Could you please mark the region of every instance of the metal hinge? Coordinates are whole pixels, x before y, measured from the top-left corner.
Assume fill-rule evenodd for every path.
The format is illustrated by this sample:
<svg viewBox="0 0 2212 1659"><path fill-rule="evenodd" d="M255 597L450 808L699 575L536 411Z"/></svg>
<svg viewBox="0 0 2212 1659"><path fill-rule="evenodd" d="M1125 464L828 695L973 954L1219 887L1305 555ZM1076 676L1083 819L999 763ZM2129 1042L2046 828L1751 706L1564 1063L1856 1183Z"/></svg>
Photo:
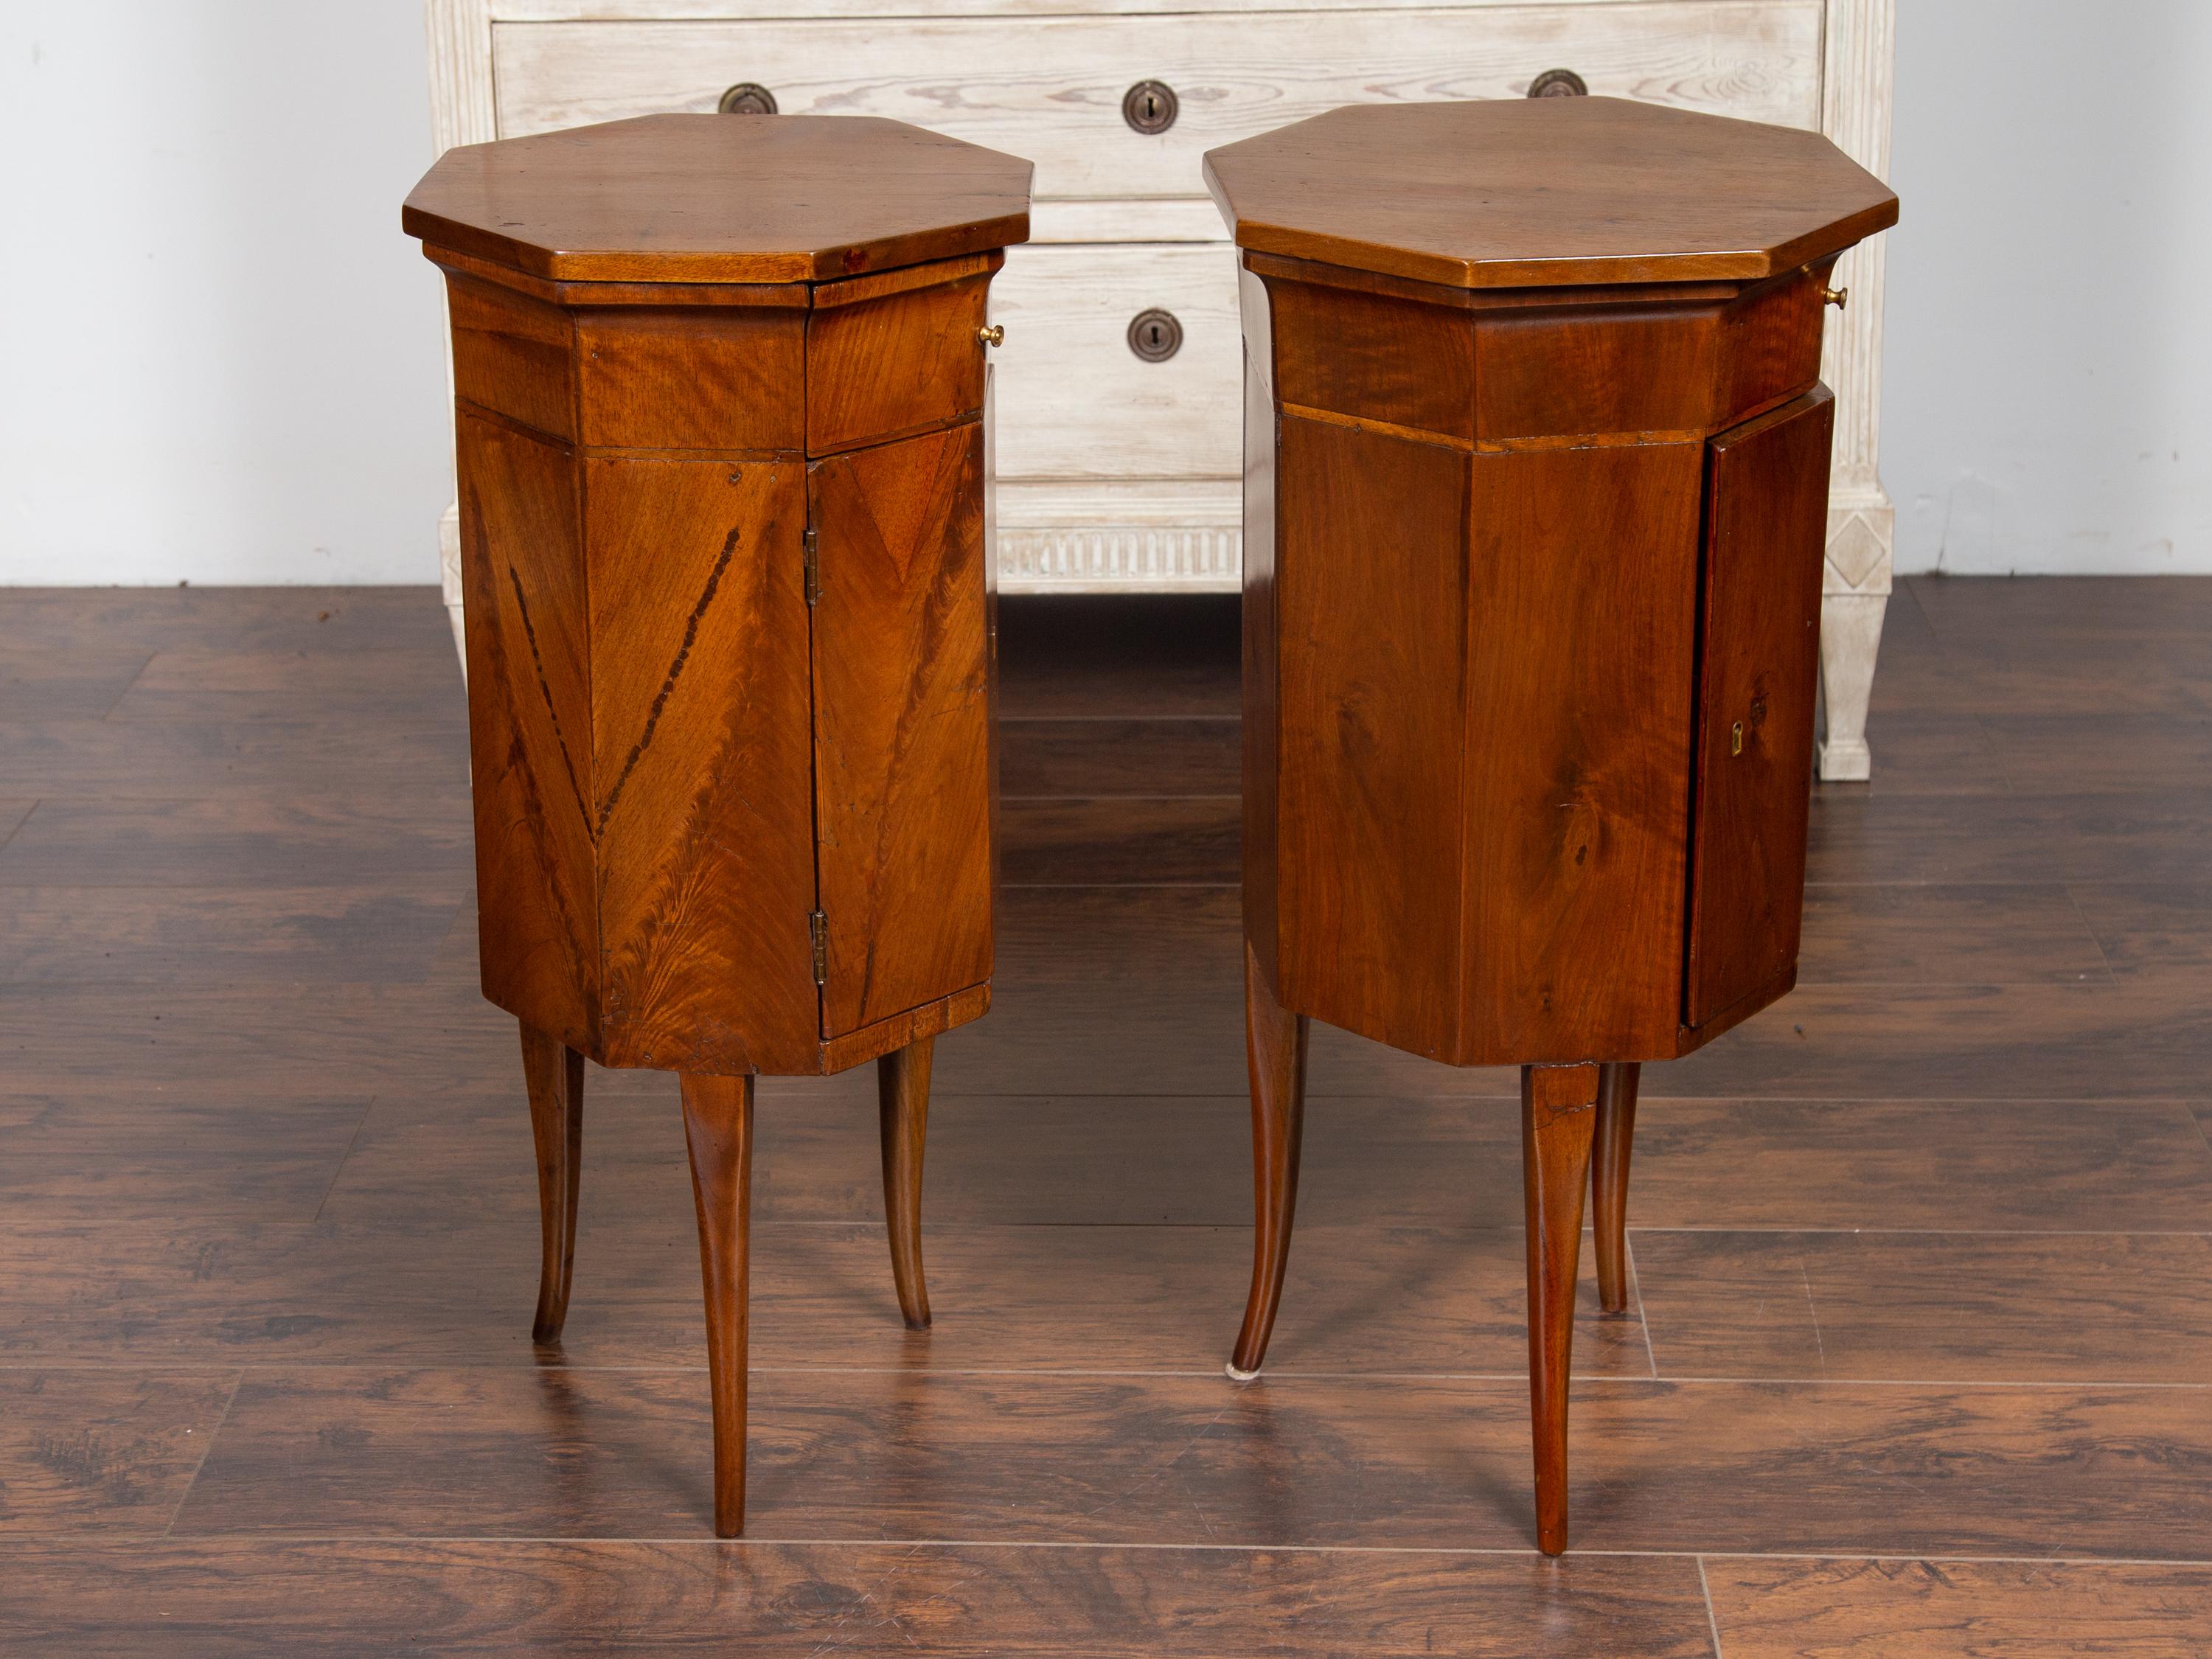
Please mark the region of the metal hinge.
<svg viewBox="0 0 2212 1659"><path fill-rule="evenodd" d="M818 557L818 538L817 531L810 525L803 532L804 566L804 587L805 601L809 607L815 606L821 592Z"/></svg>
<svg viewBox="0 0 2212 1659"><path fill-rule="evenodd" d="M817 908L809 915L812 945L814 979L818 987L826 983L827 956L826 915Z"/></svg>

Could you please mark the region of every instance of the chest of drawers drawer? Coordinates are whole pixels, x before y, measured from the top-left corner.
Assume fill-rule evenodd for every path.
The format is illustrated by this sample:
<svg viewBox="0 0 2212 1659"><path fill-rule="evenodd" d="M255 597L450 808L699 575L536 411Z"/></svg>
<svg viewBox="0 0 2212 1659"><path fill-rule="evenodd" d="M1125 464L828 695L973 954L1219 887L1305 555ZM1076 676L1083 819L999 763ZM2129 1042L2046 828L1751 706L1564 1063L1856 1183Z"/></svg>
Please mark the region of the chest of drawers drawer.
<svg viewBox="0 0 2212 1659"><path fill-rule="evenodd" d="M748 82L768 90L781 113L871 114L908 121L1034 160L1039 198L1136 198L1203 195L1199 159L1206 149L1352 102L1518 97L1547 69L1571 68L1591 90L1808 128L1819 125L1823 0L1655 0L1603 4L1578 3L1543 5L1027 17L938 16L496 23L493 31L493 81L503 137L670 110L714 111L726 88ZM1175 94L1173 123L1158 133L1136 131L1122 107L1132 87L1155 81Z"/></svg>
<svg viewBox="0 0 2212 1659"><path fill-rule="evenodd" d="M999 473L1005 479L1219 478L1237 473L1241 464L1241 343L1235 250L1225 243L1196 245L1047 246L1013 248L991 290L992 316L1007 327L998 364L996 416Z"/></svg>

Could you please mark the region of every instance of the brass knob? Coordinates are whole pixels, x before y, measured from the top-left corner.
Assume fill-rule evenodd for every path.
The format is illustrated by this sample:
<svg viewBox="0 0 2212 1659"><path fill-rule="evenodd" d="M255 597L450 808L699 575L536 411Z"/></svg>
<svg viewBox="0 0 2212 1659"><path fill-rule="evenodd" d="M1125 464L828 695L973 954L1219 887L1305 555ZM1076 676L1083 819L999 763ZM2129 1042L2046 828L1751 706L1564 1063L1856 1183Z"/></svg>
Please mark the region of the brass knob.
<svg viewBox="0 0 2212 1659"><path fill-rule="evenodd" d="M1840 310L1846 306L1849 295L1849 288L1831 288L1824 285L1821 290L1821 297L1824 303L1832 305Z"/></svg>
<svg viewBox="0 0 2212 1659"><path fill-rule="evenodd" d="M1123 117L1129 128L1141 134L1155 135L1167 131L1176 122L1179 111L1179 100L1171 88L1157 80L1144 80L1132 85L1125 94L1121 106Z"/></svg>
<svg viewBox="0 0 2212 1659"><path fill-rule="evenodd" d="M1588 95L1589 89L1586 82L1572 70L1556 68L1540 73L1531 82L1527 95L1531 98Z"/></svg>
<svg viewBox="0 0 2212 1659"><path fill-rule="evenodd" d="M1162 362L1175 356L1182 343L1182 328L1178 319L1170 312L1158 307L1144 310L1133 318L1127 331L1127 340L1132 352L1144 362Z"/></svg>
<svg viewBox="0 0 2212 1659"><path fill-rule="evenodd" d="M719 112L753 115L763 114L773 115L778 112L777 101L770 90L758 83L741 82L726 88L718 101Z"/></svg>
<svg viewBox="0 0 2212 1659"><path fill-rule="evenodd" d="M977 337L980 342L988 347L994 347L1003 343L1006 331L1003 325L993 325L979 328Z"/></svg>

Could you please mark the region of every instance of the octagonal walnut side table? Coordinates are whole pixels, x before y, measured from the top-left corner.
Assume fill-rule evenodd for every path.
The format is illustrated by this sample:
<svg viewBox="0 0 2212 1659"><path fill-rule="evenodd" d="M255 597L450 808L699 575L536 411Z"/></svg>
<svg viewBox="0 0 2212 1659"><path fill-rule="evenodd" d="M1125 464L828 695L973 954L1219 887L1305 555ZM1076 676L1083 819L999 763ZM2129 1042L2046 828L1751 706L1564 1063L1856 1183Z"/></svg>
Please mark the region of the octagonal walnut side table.
<svg viewBox="0 0 2212 1659"><path fill-rule="evenodd" d="M1806 850L1832 403L1818 380L1827 275L1839 253L1897 218L1894 195L1818 135L1603 98L1349 107L1210 153L1206 177L1240 247L1247 363L1244 618L1244 924L1258 1225L1252 1289L1231 1374L1258 1373L1280 1298L1295 1202L1310 1019L1455 1065L1521 1067L1538 1542L1547 1553L1565 1548L1567 1382L1584 1189L1594 1183L1601 1305L1626 1310L1625 1201L1640 1064L1687 1054L1782 996L1795 982Z"/></svg>
<svg viewBox="0 0 2212 1659"><path fill-rule="evenodd" d="M664 115L450 150L408 198L403 223L447 274L453 347L483 992L519 1020L538 1159L544 1255L535 1336L556 1340L568 1302L578 1189L582 1060L678 1072L700 1230L714 1407L716 1532L737 1534L744 1520L749 1190L755 1076L830 1073L877 1059L893 1276L908 1325L927 1325L918 1208L933 1038L985 1012L992 958L993 630L987 531L986 289L1007 245L1026 239L1030 163L884 119Z"/></svg>

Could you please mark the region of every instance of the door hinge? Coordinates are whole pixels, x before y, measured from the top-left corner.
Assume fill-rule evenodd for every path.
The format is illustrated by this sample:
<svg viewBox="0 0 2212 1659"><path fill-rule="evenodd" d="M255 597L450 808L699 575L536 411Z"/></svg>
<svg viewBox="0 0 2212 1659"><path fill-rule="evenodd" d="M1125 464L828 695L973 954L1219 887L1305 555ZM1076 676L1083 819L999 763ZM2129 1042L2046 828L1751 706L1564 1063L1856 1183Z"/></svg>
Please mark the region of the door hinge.
<svg viewBox="0 0 2212 1659"><path fill-rule="evenodd" d="M817 604L821 592L818 554L818 538L817 530L810 524L803 532L804 592L806 604L811 608Z"/></svg>
<svg viewBox="0 0 2212 1659"><path fill-rule="evenodd" d="M814 979L817 986L825 985L827 974L827 951L826 915L817 908L811 912L809 918L812 947Z"/></svg>

